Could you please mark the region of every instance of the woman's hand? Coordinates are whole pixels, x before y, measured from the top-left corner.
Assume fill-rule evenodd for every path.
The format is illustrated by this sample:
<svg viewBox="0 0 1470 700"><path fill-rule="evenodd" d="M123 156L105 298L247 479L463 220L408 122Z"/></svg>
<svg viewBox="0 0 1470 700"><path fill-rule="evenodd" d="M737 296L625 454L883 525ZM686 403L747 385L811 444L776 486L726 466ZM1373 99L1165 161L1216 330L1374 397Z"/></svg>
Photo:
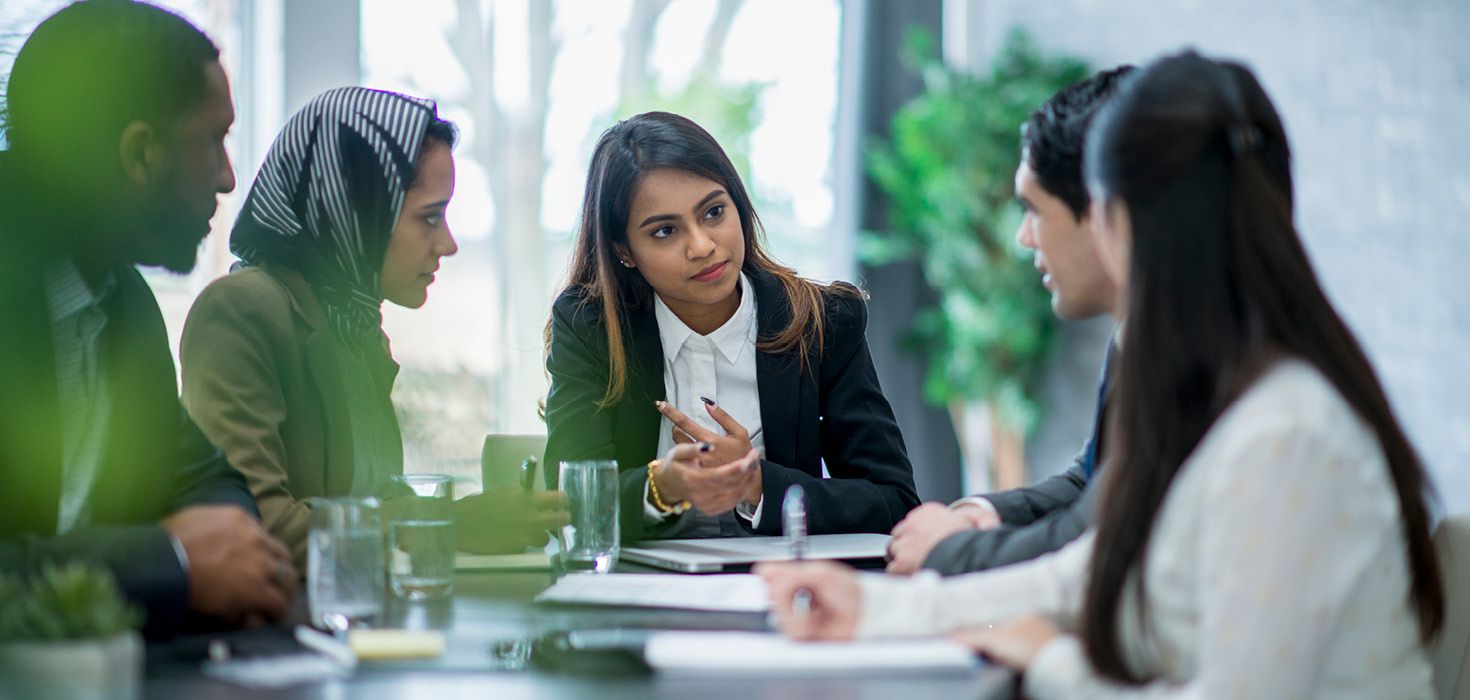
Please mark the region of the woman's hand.
<svg viewBox="0 0 1470 700"><path fill-rule="evenodd" d="M1007 666L1024 672L1045 645L1062 633L1048 618L1034 614L1027 614L994 628L984 627L972 627L958 630L951 634L951 638Z"/></svg>
<svg viewBox="0 0 1470 700"><path fill-rule="evenodd" d="M831 562L807 562L803 563L768 563L757 565L753 572L765 579L778 629L798 640L848 640L854 637L861 605L861 590L856 574L851 568ZM804 613L795 609L792 602L801 590L810 597Z"/></svg>
<svg viewBox="0 0 1470 700"><path fill-rule="evenodd" d="M733 461L715 466L705 466L714 462L708 457L714 451L695 444L683 444L673 447L655 469L653 478L661 500L671 506L685 499L703 514L717 515L733 510L746 496L759 473L759 454L752 449Z"/></svg>
<svg viewBox="0 0 1470 700"><path fill-rule="evenodd" d="M705 409L710 416L725 431L725 435L720 435L702 426L667 402L658 401L654 404L661 414L670 420L673 426L673 438L676 444L705 443L712 447L701 460L702 464L724 465L741 458L752 450L751 436L745 427L712 401L705 400ZM763 482L761 478L760 466L757 461L753 480L747 487L743 500L753 506L761 500Z"/></svg>
<svg viewBox="0 0 1470 700"><path fill-rule="evenodd" d="M555 532L569 522L565 494L558 491L534 492L527 493L512 487L496 487L454 502L454 512L457 525L457 547L463 551L480 554L519 553L532 546L545 545L549 532Z"/></svg>

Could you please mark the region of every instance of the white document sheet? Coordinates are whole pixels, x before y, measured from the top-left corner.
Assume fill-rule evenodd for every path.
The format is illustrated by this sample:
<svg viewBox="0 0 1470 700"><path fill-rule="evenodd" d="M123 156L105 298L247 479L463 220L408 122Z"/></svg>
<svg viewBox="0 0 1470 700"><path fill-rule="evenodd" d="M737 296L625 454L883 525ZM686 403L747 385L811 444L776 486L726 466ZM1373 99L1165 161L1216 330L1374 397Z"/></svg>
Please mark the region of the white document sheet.
<svg viewBox="0 0 1470 700"><path fill-rule="evenodd" d="M799 642L775 633L731 632L662 632L650 637L645 647L645 659L650 666L661 673L680 675L764 674L769 675L813 675L840 672L844 675L886 675L911 671L932 674L938 672L969 673L981 665L973 652L964 646L946 639L889 640L853 642Z"/></svg>
<svg viewBox="0 0 1470 700"><path fill-rule="evenodd" d="M766 612L770 606L765 584L758 576L747 574L695 576L686 575L576 573L566 575L535 598L536 602L543 602L735 612Z"/></svg>

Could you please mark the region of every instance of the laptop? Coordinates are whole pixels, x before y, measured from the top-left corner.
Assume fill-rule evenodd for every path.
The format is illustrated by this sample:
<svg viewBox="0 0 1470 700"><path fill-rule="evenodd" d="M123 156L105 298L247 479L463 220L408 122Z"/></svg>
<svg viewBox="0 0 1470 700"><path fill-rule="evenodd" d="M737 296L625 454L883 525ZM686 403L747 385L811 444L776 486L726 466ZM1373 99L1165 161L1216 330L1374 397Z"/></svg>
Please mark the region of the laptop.
<svg viewBox="0 0 1470 700"><path fill-rule="evenodd" d="M791 560L791 556L784 536L729 538L653 540L639 542L636 546L622 547L620 560L683 573L713 573L725 571L743 571L760 562ZM884 560L890 535L871 533L811 535L808 539L807 558L813 560L839 560L857 564L879 564Z"/></svg>

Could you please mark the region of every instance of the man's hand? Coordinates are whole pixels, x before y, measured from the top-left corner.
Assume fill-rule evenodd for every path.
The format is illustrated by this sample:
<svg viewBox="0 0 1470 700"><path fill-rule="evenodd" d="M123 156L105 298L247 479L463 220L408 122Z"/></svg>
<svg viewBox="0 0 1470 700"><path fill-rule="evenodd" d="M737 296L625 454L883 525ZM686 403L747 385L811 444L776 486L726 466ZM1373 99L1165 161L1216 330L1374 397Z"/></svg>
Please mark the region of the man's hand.
<svg viewBox="0 0 1470 700"><path fill-rule="evenodd" d="M990 501L984 498L970 499L951 506L951 510L964 516L970 520L974 528L982 531L994 529L1000 527L1002 523L1001 517L995 507Z"/></svg>
<svg viewBox="0 0 1470 700"><path fill-rule="evenodd" d="M482 554L519 553L532 546L545 545L549 532L555 532L568 522L565 494L558 491L527 493L515 488L499 487L455 501L454 508L458 536L456 545L463 551Z"/></svg>
<svg viewBox="0 0 1470 700"><path fill-rule="evenodd" d="M220 618L236 624L253 624L283 618L296 591L297 573L292 567L290 554L282 544L273 538L244 509L230 505L202 505L184 508L163 521L160 526L182 544L189 564L189 608L195 612Z"/></svg>
<svg viewBox="0 0 1470 700"><path fill-rule="evenodd" d="M975 521L957 509L951 509L941 504L930 502L922 505L911 512L893 528L888 549L890 560L886 571L891 574L911 574L919 570L930 553L939 542L955 533L975 528Z"/></svg>

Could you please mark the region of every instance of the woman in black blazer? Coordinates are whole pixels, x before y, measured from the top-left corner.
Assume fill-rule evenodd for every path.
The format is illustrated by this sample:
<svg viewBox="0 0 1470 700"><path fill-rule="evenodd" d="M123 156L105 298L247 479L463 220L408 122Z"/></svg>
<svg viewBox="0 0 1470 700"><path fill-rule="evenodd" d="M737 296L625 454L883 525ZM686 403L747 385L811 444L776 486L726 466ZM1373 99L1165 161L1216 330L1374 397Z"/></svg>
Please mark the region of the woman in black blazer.
<svg viewBox="0 0 1470 700"><path fill-rule="evenodd" d="M694 122L674 114L651 112L624 120L602 135L592 160L568 285L556 299L548 326L547 482L553 484L560 461L616 458L621 476L621 524L624 540L781 534L781 498L791 484L803 485L810 533L886 532L919 502L900 432L878 382L865 339L866 307L862 292L845 283L823 285L801 278L765 253L762 229L738 174L717 142Z"/></svg>

